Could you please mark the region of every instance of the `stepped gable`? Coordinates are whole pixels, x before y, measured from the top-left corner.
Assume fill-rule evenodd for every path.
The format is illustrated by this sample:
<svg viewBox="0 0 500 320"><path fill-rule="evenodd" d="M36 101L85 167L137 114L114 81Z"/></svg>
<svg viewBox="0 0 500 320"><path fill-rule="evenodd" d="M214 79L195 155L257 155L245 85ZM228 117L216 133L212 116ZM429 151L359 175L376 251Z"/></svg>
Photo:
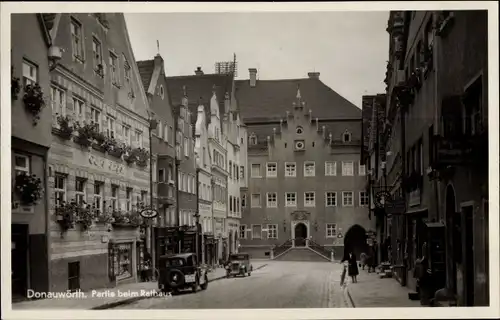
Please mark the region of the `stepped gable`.
<svg viewBox="0 0 500 320"><path fill-rule="evenodd" d="M221 118L224 113L224 106L225 94L232 91L232 76L223 74L205 74L203 75L196 75L182 76L166 77L167 88L171 103L176 109L181 104L184 92L183 87L185 86L188 99L188 106L191 113L191 121L194 125L196 122L198 105L203 104L205 108L207 126L210 121L210 101L215 90L215 92L219 106Z"/></svg>
<svg viewBox="0 0 500 320"><path fill-rule="evenodd" d="M295 95L296 89L299 85L303 101L307 101L308 107L313 109L314 115L320 119L361 119L361 110L353 104L323 83L319 79L311 78L305 78L303 79L273 80L257 80L255 86L251 88L249 80L239 80L235 81L236 89L236 97L241 114L242 119L246 122L271 121L279 121L290 107L296 98Z"/></svg>

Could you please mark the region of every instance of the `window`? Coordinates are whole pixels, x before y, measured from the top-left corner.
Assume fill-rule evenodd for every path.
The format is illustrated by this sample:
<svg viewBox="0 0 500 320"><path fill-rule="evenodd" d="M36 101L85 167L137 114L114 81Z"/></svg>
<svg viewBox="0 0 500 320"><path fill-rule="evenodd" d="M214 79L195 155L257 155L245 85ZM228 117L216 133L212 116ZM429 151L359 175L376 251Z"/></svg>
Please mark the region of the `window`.
<svg viewBox="0 0 500 320"><path fill-rule="evenodd" d="M143 147L143 143L142 132L140 131L136 131L135 134L137 146L142 148Z"/></svg>
<svg viewBox="0 0 500 320"><path fill-rule="evenodd" d="M245 168L246 167L242 166L240 168L240 179L244 179L245 175Z"/></svg>
<svg viewBox="0 0 500 320"><path fill-rule="evenodd" d="M260 164L252 164L251 167L251 173L252 177L256 178L260 178L261 176L261 168Z"/></svg>
<svg viewBox="0 0 500 320"><path fill-rule="evenodd" d="M81 206L83 206L85 204L86 200L85 185L86 183L85 179L79 178L77 177L75 180L75 195L76 203Z"/></svg>
<svg viewBox="0 0 500 320"><path fill-rule="evenodd" d="M127 188L126 191L126 209L127 211L131 211L132 207L132 188Z"/></svg>
<svg viewBox="0 0 500 320"><path fill-rule="evenodd" d="M55 176L55 182L54 186L55 194L55 202L56 206L61 206L66 199L66 176L61 174L56 173Z"/></svg>
<svg viewBox="0 0 500 320"><path fill-rule="evenodd" d="M307 177L314 177L315 175L315 163L313 162L305 162L304 165L304 176Z"/></svg>
<svg viewBox="0 0 500 320"><path fill-rule="evenodd" d="M261 195L259 194L252 194L251 205L253 207L261 207Z"/></svg>
<svg viewBox="0 0 500 320"><path fill-rule="evenodd" d="M165 179L165 170L166 169L162 168L158 170L158 182L162 183L166 182Z"/></svg>
<svg viewBox="0 0 500 320"><path fill-rule="evenodd" d="M72 18L71 21L71 28L72 44L73 56L78 59L81 63L82 62L84 58L83 42L82 31L82 27L81 25L76 19Z"/></svg>
<svg viewBox="0 0 500 320"><path fill-rule="evenodd" d="M257 137L255 135L251 135L250 138L250 145L256 145L257 143Z"/></svg>
<svg viewBox="0 0 500 320"><path fill-rule="evenodd" d="M130 139L130 128L128 126L124 125L122 125L122 130L123 142L129 145L131 144Z"/></svg>
<svg viewBox="0 0 500 320"><path fill-rule="evenodd" d="M296 163L285 163L285 177L296 177Z"/></svg>
<svg viewBox="0 0 500 320"><path fill-rule="evenodd" d="M296 192L286 192L285 195L285 203L286 207L296 207L297 205L297 196Z"/></svg>
<svg viewBox="0 0 500 320"><path fill-rule="evenodd" d="M266 177L277 177L277 163L267 163L267 170Z"/></svg>
<svg viewBox="0 0 500 320"><path fill-rule="evenodd" d="M173 136L173 127L171 126L169 126L168 134L167 139L171 139L175 138ZM172 141L174 140L170 141L170 142L174 142Z"/></svg>
<svg viewBox="0 0 500 320"><path fill-rule="evenodd" d="M358 175L361 176L365 176L366 174L366 166L364 165L359 164L358 171Z"/></svg>
<svg viewBox="0 0 500 320"><path fill-rule="evenodd" d="M185 137L184 140L184 153L185 157L189 157L189 138Z"/></svg>
<svg viewBox="0 0 500 320"><path fill-rule="evenodd" d="M95 208L100 211L102 210L102 197L104 182L94 181L94 192L93 199Z"/></svg>
<svg viewBox="0 0 500 320"><path fill-rule="evenodd" d="M315 205L315 193L313 192L305 192L304 201L304 206L307 207L314 207Z"/></svg>
<svg viewBox="0 0 500 320"><path fill-rule="evenodd" d="M240 200L240 198L237 198L236 201L236 209L237 213L241 213Z"/></svg>
<svg viewBox="0 0 500 320"><path fill-rule="evenodd" d="M146 203L148 191L143 191L145 190L141 191L141 204L143 207Z"/></svg>
<svg viewBox="0 0 500 320"><path fill-rule="evenodd" d="M102 46L100 41L94 37L93 38L93 62L95 70L99 72L102 72Z"/></svg>
<svg viewBox="0 0 500 320"><path fill-rule="evenodd" d="M100 111L95 108L91 108L91 123L95 124L97 125L97 129L99 132L100 120Z"/></svg>
<svg viewBox="0 0 500 320"><path fill-rule="evenodd" d="M261 225L252 225L252 239L261 239L262 235L262 229Z"/></svg>
<svg viewBox="0 0 500 320"><path fill-rule="evenodd" d="M118 206L118 196L119 188L117 185L113 185L111 186L111 190L110 205L112 210L116 210L119 209Z"/></svg>
<svg viewBox="0 0 500 320"><path fill-rule="evenodd" d="M325 206L328 207L333 207L337 205L336 196L336 192L326 192L325 195L325 202L326 200Z"/></svg>
<svg viewBox="0 0 500 320"><path fill-rule="evenodd" d="M347 192L343 192L343 206L347 207L349 206L353 206L353 192L349 191Z"/></svg>
<svg viewBox="0 0 500 320"><path fill-rule="evenodd" d="M107 136L111 138L114 138L115 136L115 125L114 127L115 122L114 119L109 116L107 118Z"/></svg>
<svg viewBox="0 0 500 320"><path fill-rule="evenodd" d="M246 225L240 225L239 228L239 238L242 239L246 239Z"/></svg>
<svg viewBox="0 0 500 320"><path fill-rule="evenodd" d="M346 130L343 134L342 138L344 143L347 143L351 141L351 134L347 131Z"/></svg>
<svg viewBox="0 0 500 320"><path fill-rule="evenodd" d="M83 101L75 97L73 97L73 101L74 111L77 117L83 120L85 117L85 105Z"/></svg>
<svg viewBox="0 0 500 320"><path fill-rule="evenodd" d="M165 124L163 134L163 139L166 143L167 141L168 143L169 135L168 129L169 129L167 124Z"/></svg>
<svg viewBox="0 0 500 320"><path fill-rule="evenodd" d="M228 173L229 179L233 179L233 170L232 161L229 161L229 171Z"/></svg>
<svg viewBox="0 0 500 320"><path fill-rule="evenodd" d="M109 62L111 73L111 80L113 84L118 85L119 81L118 66L118 61L117 57L114 53L110 52L109 55Z"/></svg>
<svg viewBox="0 0 500 320"><path fill-rule="evenodd" d="M125 83L126 83L129 88L130 86L130 78L131 68L129 63L125 56L123 54L124 66L124 75Z"/></svg>
<svg viewBox="0 0 500 320"><path fill-rule="evenodd" d="M56 114L64 116L66 113L66 103L65 98L66 96L65 91L53 86L51 88L51 93L52 111L55 115Z"/></svg>
<svg viewBox="0 0 500 320"><path fill-rule="evenodd" d="M276 224L269 224L267 225L268 233L267 238L270 239L277 239L278 237L278 229Z"/></svg>
<svg viewBox="0 0 500 320"><path fill-rule="evenodd" d="M241 208L246 208L246 194L243 194L241 200Z"/></svg>
<svg viewBox="0 0 500 320"><path fill-rule="evenodd" d="M163 100L165 96L164 93L164 89L162 85L160 85L160 91L159 89L160 93L160 96L162 99Z"/></svg>
<svg viewBox="0 0 500 320"><path fill-rule="evenodd" d="M359 205L362 206L367 206L369 205L369 201L368 194L366 191L360 191L359 195L360 199L359 200Z"/></svg>
<svg viewBox="0 0 500 320"><path fill-rule="evenodd" d="M160 121L158 121L157 126L157 136L160 138L164 137L163 136L162 128L163 130L162 122Z"/></svg>
<svg viewBox="0 0 500 320"><path fill-rule="evenodd" d="M16 175L18 175L22 173L30 174L30 157L18 154L14 155L15 167L15 171Z"/></svg>
<svg viewBox="0 0 500 320"><path fill-rule="evenodd" d="M277 206L277 194L274 192L269 192L271 193L267 193L267 207L276 208Z"/></svg>
<svg viewBox="0 0 500 320"><path fill-rule="evenodd" d="M352 161L350 162L342 162L342 175L345 176L353 176L353 163Z"/></svg>
<svg viewBox="0 0 500 320"><path fill-rule="evenodd" d="M337 226L336 224L328 223L326 225L326 236L327 238L331 238L336 237L337 233Z"/></svg>
<svg viewBox="0 0 500 320"><path fill-rule="evenodd" d="M22 70L23 74L23 86L25 87L28 85L33 85L38 82L37 81L38 77L37 79L38 73L37 75L38 70L37 66L25 60L23 60Z"/></svg>
<svg viewBox="0 0 500 320"><path fill-rule="evenodd" d="M325 164L325 176L336 176L337 169L336 162L332 161L326 161Z"/></svg>
<svg viewBox="0 0 500 320"><path fill-rule="evenodd" d="M303 128L299 126L299 127L296 128L296 133L298 134L302 134L303 132Z"/></svg>

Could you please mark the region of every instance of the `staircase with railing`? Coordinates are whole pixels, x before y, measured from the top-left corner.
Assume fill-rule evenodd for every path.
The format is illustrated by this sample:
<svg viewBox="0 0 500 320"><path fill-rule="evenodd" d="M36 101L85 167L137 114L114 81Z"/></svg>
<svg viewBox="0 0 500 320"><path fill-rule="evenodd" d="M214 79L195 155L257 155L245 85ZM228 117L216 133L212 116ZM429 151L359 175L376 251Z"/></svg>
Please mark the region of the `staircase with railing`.
<svg viewBox="0 0 500 320"><path fill-rule="evenodd" d="M280 255L281 255L293 247L293 243L292 239L289 239L282 244L272 249L273 255L273 259Z"/></svg>
<svg viewBox="0 0 500 320"><path fill-rule="evenodd" d="M317 243L310 239L308 241L308 247L317 253L323 256L328 259L331 259L332 254L332 250L328 249L324 246Z"/></svg>

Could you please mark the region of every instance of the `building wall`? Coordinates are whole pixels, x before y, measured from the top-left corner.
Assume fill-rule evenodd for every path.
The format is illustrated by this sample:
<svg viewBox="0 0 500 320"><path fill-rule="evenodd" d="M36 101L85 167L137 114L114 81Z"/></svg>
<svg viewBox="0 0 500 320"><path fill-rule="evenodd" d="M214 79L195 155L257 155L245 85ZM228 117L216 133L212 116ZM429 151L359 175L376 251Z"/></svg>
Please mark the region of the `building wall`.
<svg viewBox="0 0 500 320"><path fill-rule="evenodd" d="M51 116L50 107L48 103L40 114L36 126L33 125L33 117L25 108L23 100L24 88L21 87L16 100L12 100L11 117L11 127L12 185L12 207L11 224L27 226L27 241L26 264L21 266L13 263L13 268L25 268L26 272L26 287L38 291L47 291L49 287L47 222L47 162L46 158L51 139ZM37 81L46 97L49 93L49 64L47 56L48 48L40 22L38 14L11 14L11 56L12 76L20 79L18 83L23 87L23 61L27 61L35 65L37 70ZM15 155L26 156L30 175L34 174L41 179L45 192L37 204L29 207L19 203L17 194L15 193L14 174L16 167ZM12 249L17 249L19 244L15 244Z"/></svg>
<svg viewBox="0 0 500 320"><path fill-rule="evenodd" d="M241 224L247 227L246 238L240 240L246 251L268 251L271 245L279 245L293 237L293 223L296 211L305 211L308 228L308 235L316 242L322 245L333 246L337 257L343 254L343 238L338 238L339 234L345 235L352 225L358 224L367 231L374 227L368 217L368 208L359 204L361 191L365 191L365 177L359 175L360 145L353 146L337 144L332 148L318 130L322 125L308 120L308 114L301 108L295 108L293 115L281 128L279 124L274 125L280 133L270 137L268 150L256 150L253 145L249 145L248 167L247 174L249 178L247 207L244 212ZM352 141L361 141L361 120L357 121L341 121L329 123L339 136L347 129L351 134ZM254 239L251 225L261 225L264 231L270 224L274 224L278 230L276 239L268 239L268 232L263 231L260 239ZM304 177L304 165L306 161L315 161L315 176L311 177ZM296 192L297 205L293 207L285 207L285 192ZM337 198L336 206L325 207L325 192L336 192ZM325 161L335 161L337 168L335 176L325 176ZM296 177L285 177L285 162L296 162ZM277 208L267 208L266 194L270 192L277 192ZM343 191L352 191L354 196L353 206L343 206L342 201ZM306 207L304 201L304 192L315 192L315 203L313 207ZM277 177L266 177L266 165L271 162L277 163ZM342 162L353 162L353 176L342 176ZM337 231L334 236L326 237L326 224L336 224ZM295 140L304 140L305 151L294 151ZM252 176L252 164L261 164L260 177ZM252 194L260 194L261 206L257 207L252 202ZM248 131L251 136L258 128L248 124ZM303 128L303 133L297 135L296 130L299 126Z"/></svg>
<svg viewBox="0 0 500 320"><path fill-rule="evenodd" d="M105 132L110 128L106 120L107 115L114 119L115 138L133 147L141 146L149 150L147 114L148 103L138 76L138 71L129 41L123 14L105 14L109 28L104 27L93 14L60 14L60 19L54 25L55 45L65 49L60 63L51 74L53 86L64 92L65 100L63 105L55 104L53 109L71 117L80 122L91 121L91 109L98 110L101 115L99 120L100 130ZM132 244L132 250L128 256L133 263L130 268L131 277L125 281L136 281L135 248L138 228L105 228L99 223L89 232L82 232L78 224L63 233L55 217L55 175L64 176L65 201L75 200L75 179L80 178L85 181L85 198L88 203L94 203L94 186L96 181L103 183L101 208L110 213L111 184L117 185L119 189L117 197L117 209L126 210L126 188L132 189L131 205L149 202L149 169L127 164L123 160L93 148L87 149L70 140L64 140L54 133L49 156L49 191L50 233L52 242L51 251L52 290L66 290L68 285L68 263L76 261L80 262L80 285L83 290L114 284L108 273L108 242L120 241ZM83 43L83 56L81 61L76 58L73 51L70 24L73 20L80 24ZM105 72L102 76L95 72L92 51L94 38L101 42L103 63ZM118 85L111 82L110 52L115 52L117 59ZM72 101L74 97L83 102L84 111L80 115ZM125 58L130 67L129 79L125 79ZM131 137L127 140L121 125L128 127ZM58 127L57 122L53 120L53 126ZM119 239L114 238L119 233ZM140 133L139 137L133 134Z"/></svg>

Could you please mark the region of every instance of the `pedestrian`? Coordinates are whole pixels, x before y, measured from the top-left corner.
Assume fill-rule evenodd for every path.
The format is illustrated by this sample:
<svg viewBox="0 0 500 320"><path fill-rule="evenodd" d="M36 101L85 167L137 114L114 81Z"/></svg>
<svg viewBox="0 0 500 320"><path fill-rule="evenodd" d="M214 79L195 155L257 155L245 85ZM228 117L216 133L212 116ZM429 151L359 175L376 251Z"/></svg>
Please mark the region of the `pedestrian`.
<svg viewBox="0 0 500 320"><path fill-rule="evenodd" d="M417 259L415 263L414 276L417 280L417 291L420 297L421 305L429 305L432 294L431 292L431 282L429 270L429 265L427 255L427 244L425 241L422 247L422 254L421 258Z"/></svg>
<svg viewBox="0 0 500 320"><path fill-rule="evenodd" d="M368 260L370 260L367 258L369 258L366 253L362 252L360 256L360 268L361 266L362 270L364 270Z"/></svg>
<svg viewBox="0 0 500 320"><path fill-rule="evenodd" d="M350 252L347 257L344 258L342 262L347 261L348 265L348 274L351 278L353 283L357 283L357 276L359 273L356 257L354 253L355 252Z"/></svg>
<svg viewBox="0 0 500 320"><path fill-rule="evenodd" d="M143 278L145 282L147 282L151 281L151 255L148 253L146 253L144 259Z"/></svg>

